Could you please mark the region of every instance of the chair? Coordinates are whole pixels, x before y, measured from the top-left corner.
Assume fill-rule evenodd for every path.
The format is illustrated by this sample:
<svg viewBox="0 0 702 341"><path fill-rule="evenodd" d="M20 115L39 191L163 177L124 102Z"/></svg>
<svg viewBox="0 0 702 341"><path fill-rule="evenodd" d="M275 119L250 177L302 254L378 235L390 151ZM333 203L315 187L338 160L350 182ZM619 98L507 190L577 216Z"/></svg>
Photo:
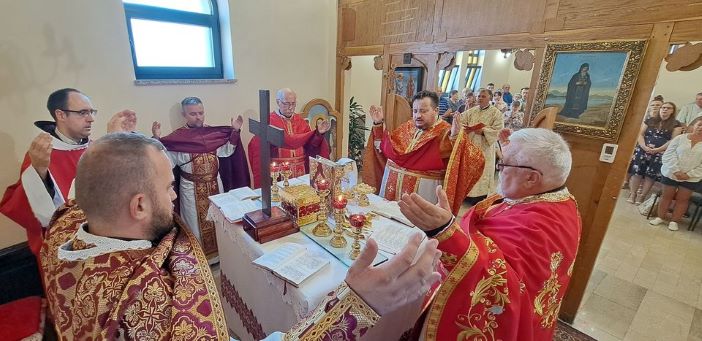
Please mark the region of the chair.
<svg viewBox="0 0 702 341"><path fill-rule="evenodd" d="M543 109L538 113L536 115L532 121L529 127L538 128L543 128L553 130L559 109L558 107L548 107Z"/></svg>
<svg viewBox="0 0 702 341"><path fill-rule="evenodd" d="M330 146L330 160L337 160L341 155L342 150L343 120L339 112L335 111L331 104L327 101L323 99L314 99L306 103L302 111L302 117L306 119L312 130L316 129L318 120L322 119L330 121L331 127L330 131L324 136Z"/></svg>
<svg viewBox="0 0 702 341"><path fill-rule="evenodd" d="M696 206L690 221L688 228L689 231L694 231L698 222L702 216L702 194L698 193L699 192L694 192L690 199L690 204L694 204Z"/></svg>

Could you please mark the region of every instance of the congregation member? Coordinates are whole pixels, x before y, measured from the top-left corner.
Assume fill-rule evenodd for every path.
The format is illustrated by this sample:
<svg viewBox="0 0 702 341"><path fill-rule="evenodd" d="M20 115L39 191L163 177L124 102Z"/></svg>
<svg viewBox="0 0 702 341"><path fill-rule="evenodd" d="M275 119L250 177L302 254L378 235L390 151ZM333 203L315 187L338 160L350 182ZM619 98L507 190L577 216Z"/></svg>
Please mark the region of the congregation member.
<svg viewBox="0 0 702 341"><path fill-rule="evenodd" d="M702 116L702 92L698 92L695 97L695 101L687 104L682 107L678 116L678 120L687 126L691 126L691 122L698 117Z"/></svg>
<svg viewBox="0 0 702 341"><path fill-rule="evenodd" d="M214 223L206 219L209 206L209 196L250 185L249 171L244 150L241 146L240 132L243 122L242 115L231 119L231 126L210 126L205 124L205 108L200 98L188 97L181 101L181 114L186 124L165 137L161 137L161 124L157 122L152 123L152 135L163 143L175 170L178 196L178 206L180 215L201 244L207 256L215 262L217 254L217 246Z"/></svg>
<svg viewBox="0 0 702 341"><path fill-rule="evenodd" d="M508 110L508 104L504 102L501 91L496 91L493 96L492 105L498 109L499 111L503 113Z"/></svg>
<svg viewBox="0 0 702 341"><path fill-rule="evenodd" d="M269 120L270 125L282 129L284 133L284 147L271 147L271 161L280 164L288 163L292 173L291 178L299 177L309 172L309 157L321 156L329 159L330 147L324 136L331 127L330 122L325 120L318 122L316 129L312 130L309 124L300 114L295 112L297 101L297 96L295 92L288 88L277 90L276 97L277 110L270 113ZM261 172L259 159L260 149L260 138L255 135L248 145L248 155L253 177L254 188L260 187L260 176Z"/></svg>
<svg viewBox="0 0 702 341"><path fill-rule="evenodd" d="M702 191L701 185L702 177L702 143L702 117L698 117L690 122L687 133L679 135L671 140L662 157L661 178L663 189L658 208L657 217L650 221L651 225L657 226L668 222L667 228L672 231L677 231L684 214L688 208L689 200L693 192L698 192ZM669 219L668 210L674 200L672 212Z"/></svg>
<svg viewBox="0 0 702 341"><path fill-rule="evenodd" d="M492 92L496 91L495 90L495 84L493 83L489 83L486 85L486 89Z"/></svg>
<svg viewBox="0 0 702 341"><path fill-rule="evenodd" d="M629 168L628 172L630 176L629 181L630 194L627 202L636 204L640 204L644 201L655 182L660 180L663 153L666 151L672 139L681 134L683 128L681 123L676 120L675 115L676 107L674 103L670 102L666 102L659 107L659 113L645 121L642 124L633 156ZM658 101L653 100L652 105Z"/></svg>
<svg viewBox="0 0 702 341"><path fill-rule="evenodd" d="M520 98L520 100L522 104L521 111L522 111L526 112L528 109L528 104L529 100L528 96L529 92L529 87L524 87L520 89L521 100Z"/></svg>
<svg viewBox="0 0 702 341"><path fill-rule="evenodd" d="M524 112L521 111L521 102L518 100L516 100L511 103L511 110L504 112L504 127L510 129L514 131L524 128Z"/></svg>
<svg viewBox="0 0 702 341"><path fill-rule="evenodd" d="M502 89L502 93L503 101L510 107L513 101L513 96L510 91L511 87L511 85L509 84L503 84Z"/></svg>
<svg viewBox="0 0 702 341"><path fill-rule="evenodd" d="M474 92L473 92L466 88L465 94L464 97L463 104L459 107L458 112L459 114L462 113L467 110L476 106L477 104L476 96L475 96Z"/></svg>
<svg viewBox="0 0 702 341"><path fill-rule="evenodd" d="M44 232L56 208L64 204L71 194L73 181L76 173L76 164L90 142L89 138L98 112L94 107L89 97L77 89L63 88L50 94L47 100L47 109L53 121L36 121L35 126L41 131L33 140L24 157L20 170L20 180L7 188L0 202L0 212L25 229L30 250L38 257ZM130 110L123 110L112 117L108 123L107 131L134 131L136 124L136 113Z"/></svg>
<svg viewBox="0 0 702 341"><path fill-rule="evenodd" d="M459 109L464 103L459 97L458 90L452 90L447 100L447 109L442 114L440 111L441 118L445 120L447 123L451 124L453 120L453 116L458 113L460 113Z"/></svg>

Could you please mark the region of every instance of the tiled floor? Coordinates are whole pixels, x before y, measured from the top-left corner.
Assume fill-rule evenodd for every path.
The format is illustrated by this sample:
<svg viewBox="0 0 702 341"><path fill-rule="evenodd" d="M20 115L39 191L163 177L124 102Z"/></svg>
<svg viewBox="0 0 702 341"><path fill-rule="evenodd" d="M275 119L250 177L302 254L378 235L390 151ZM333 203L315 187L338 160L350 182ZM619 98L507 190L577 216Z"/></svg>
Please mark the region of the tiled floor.
<svg viewBox="0 0 702 341"><path fill-rule="evenodd" d="M663 225L656 227L649 225L645 217L639 214L636 206L625 202L627 192L623 191L606 235L579 311L574 322L574 327L599 340L634 340L638 341L655 340L702 340L702 224L693 232L687 231L687 222L680 225L680 231L672 232Z"/></svg>

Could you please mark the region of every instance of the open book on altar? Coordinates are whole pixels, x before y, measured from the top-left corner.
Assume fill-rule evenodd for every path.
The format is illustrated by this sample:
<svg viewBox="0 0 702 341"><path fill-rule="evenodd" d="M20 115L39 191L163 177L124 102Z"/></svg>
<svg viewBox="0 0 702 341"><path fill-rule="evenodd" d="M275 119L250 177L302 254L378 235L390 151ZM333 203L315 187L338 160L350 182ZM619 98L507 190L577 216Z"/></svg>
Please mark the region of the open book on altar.
<svg viewBox="0 0 702 341"><path fill-rule="evenodd" d="M285 243L274 251L265 254L254 260L253 264L271 271L278 276L297 287L305 280L320 270L325 266L330 263L329 259L311 254L306 247L299 244L291 243Z"/></svg>
<svg viewBox="0 0 702 341"><path fill-rule="evenodd" d="M370 207L373 212L386 218L394 220L410 227L416 226L410 222L402 213L399 206L398 202L385 200L372 202Z"/></svg>
<svg viewBox="0 0 702 341"><path fill-rule="evenodd" d="M210 201L219 208L227 219L231 222L237 222L241 220L245 214L262 208L262 204L260 200L260 190L254 190L248 187L241 187L228 192L215 195L209 197Z"/></svg>

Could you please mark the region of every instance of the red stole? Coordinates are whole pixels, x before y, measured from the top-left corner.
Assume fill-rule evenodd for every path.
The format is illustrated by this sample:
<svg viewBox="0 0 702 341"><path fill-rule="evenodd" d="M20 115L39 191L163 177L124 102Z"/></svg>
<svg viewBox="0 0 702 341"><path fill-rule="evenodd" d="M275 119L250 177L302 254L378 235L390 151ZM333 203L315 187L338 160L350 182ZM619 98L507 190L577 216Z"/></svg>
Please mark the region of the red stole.
<svg viewBox="0 0 702 341"><path fill-rule="evenodd" d="M26 191L40 191L47 192L43 184L38 187L26 188L21 179L7 188L0 203L0 212L4 214L16 223L26 229L30 250L38 257L43 238L43 229L39 221L32 210L27 197ZM80 157L86 149L87 144L74 146L77 149L67 150L53 148L51 155L51 159L49 167L49 172L54 181L55 190L60 192L64 200L68 197L69 191L76 174L77 163ZM25 170L30 171L35 171L31 168L31 160L26 153L21 167L20 176ZM54 145L60 144L66 145L58 140L54 138Z"/></svg>
<svg viewBox="0 0 702 341"><path fill-rule="evenodd" d="M307 157L313 157L319 155L328 159L330 153L329 146L323 136L311 129L309 123L301 115L296 113L289 119L285 119L275 112L271 112L269 116L270 125L284 130L284 147L280 148L271 145L271 161L280 161L278 159L304 158L305 172L308 168L308 164ZM248 154L254 180L254 188L260 187L260 140L258 136L254 136L248 145ZM292 177L303 175L294 173Z"/></svg>
<svg viewBox="0 0 702 341"><path fill-rule="evenodd" d="M126 339L131 340L229 340L225 320L217 290L205 256L196 239L175 215L175 228L152 248L141 250L127 250L111 252L81 260L72 261L59 259L58 250L61 245L68 245L73 250L85 250L95 246L74 238L85 219L83 212L71 201L58 211L48 230L45 243L41 251L43 275L49 307L59 339L88 340Z"/></svg>
<svg viewBox="0 0 702 341"><path fill-rule="evenodd" d="M581 228L581 223L575 202L566 189L558 192L536 196L515 204L504 203L492 206L497 197L489 197L468 212L459 226L455 224L437 237L442 255L440 260L449 273L435 297L426 320L425 340L518 340L531 341L552 339L560 305L568 285L576 256Z"/></svg>
<svg viewBox="0 0 702 341"><path fill-rule="evenodd" d="M446 143L445 139L450 131L450 124L440 119L437 124L422 133L418 141L411 145L414 136L418 130L412 121L406 122L391 133L385 132L382 139L381 146L384 155L401 167L420 171L445 170L448 160L447 156L442 154L442 143Z"/></svg>

